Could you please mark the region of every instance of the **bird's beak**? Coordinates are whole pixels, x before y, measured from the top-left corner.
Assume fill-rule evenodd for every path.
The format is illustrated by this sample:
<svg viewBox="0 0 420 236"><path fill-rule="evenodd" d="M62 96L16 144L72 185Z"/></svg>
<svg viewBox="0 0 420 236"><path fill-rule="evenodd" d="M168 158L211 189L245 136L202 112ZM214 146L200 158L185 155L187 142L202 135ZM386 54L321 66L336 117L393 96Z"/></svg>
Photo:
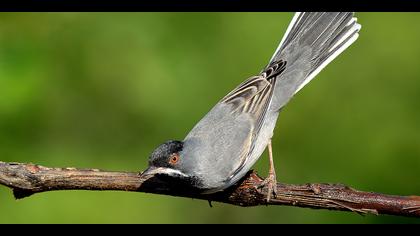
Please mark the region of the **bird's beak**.
<svg viewBox="0 0 420 236"><path fill-rule="evenodd" d="M142 177L150 175L154 175L157 171L157 168L151 166L149 167L144 171L142 172L140 176Z"/></svg>
<svg viewBox="0 0 420 236"><path fill-rule="evenodd" d="M183 177L187 177L189 176L185 174L178 170L175 170L170 168L160 167L156 167L150 166L144 171L139 175L142 177L149 176L159 174L165 174L171 176L178 176Z"/></svg>

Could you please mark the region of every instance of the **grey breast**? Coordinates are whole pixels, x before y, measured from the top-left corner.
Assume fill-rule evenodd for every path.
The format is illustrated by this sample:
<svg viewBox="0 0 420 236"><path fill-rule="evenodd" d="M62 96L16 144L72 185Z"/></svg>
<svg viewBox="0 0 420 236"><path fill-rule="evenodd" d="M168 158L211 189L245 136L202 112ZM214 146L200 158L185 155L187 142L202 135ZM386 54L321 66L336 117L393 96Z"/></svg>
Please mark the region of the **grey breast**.
<svg viewBox="0 0 420 236"><path fill-rule="evenodd" d="M232 113L231 105L219 103L202 118L184 139L184 147L182 155L185 161L189 166L184 167L194 175L199 176L205 189L221 190L229 185L226 181L229 179L233 172L237 169L248 153L250 146L253 130L253 123L251 117L247 113L236 114Z"/></svg>

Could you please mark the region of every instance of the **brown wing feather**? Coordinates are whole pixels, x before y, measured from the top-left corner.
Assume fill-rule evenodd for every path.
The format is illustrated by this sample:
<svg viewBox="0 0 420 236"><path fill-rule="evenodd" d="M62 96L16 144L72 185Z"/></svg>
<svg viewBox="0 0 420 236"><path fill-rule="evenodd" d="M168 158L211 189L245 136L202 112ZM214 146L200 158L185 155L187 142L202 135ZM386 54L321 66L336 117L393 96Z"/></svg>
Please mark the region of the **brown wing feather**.
<svg viewBox="0 0 420 236"><path fill-rule="evenodd" d="M246 151L241 156L241 161L238 168L233 172L231 176L235 175L236 172L240 171L246 161L247 156L252 150L254 146L254 139L257 137L263 123L265 115L269 107L272 98L277 76L283 72L286 65L286 61L277 61L272 63L257 76L252 77L245 81L221 100L221 103L230 104L233 106L232 113L248 113L254 118L255 124L252 135L247 146Z"/></svg>

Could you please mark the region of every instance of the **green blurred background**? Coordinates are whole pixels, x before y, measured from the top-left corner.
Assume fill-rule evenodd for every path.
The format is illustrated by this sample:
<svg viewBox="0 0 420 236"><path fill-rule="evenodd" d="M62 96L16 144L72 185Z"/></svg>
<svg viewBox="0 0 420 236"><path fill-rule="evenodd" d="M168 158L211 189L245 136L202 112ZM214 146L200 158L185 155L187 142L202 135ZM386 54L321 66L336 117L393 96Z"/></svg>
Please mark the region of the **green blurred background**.
<svg viewBox="0 0 420 236"><path fill-rule="evenodd" d="M2 13L0 17L0 161L30 162L48 166L63 167L97 168L111 170L141 171L146 167L149 154L159 144L169 139L182 139L199 119L220 99L243 80L259 72L269 60L292 17L292 13ZM286 183L333 182L344 183L361 190L401 195L420 195L420 65L420 13L359 13L358 18L363 27L358 41L326 68L289 103L280 116L273 141L278 180ZM353 213L274 206L246 208L214 203L211 209L206 201L130 192L62 191L43 193L18 201L14 200L9 189L0 185L0 223L359 223L420 223L419 219L385 216L363 216ZM269 167L265 153L254 168L264 177Z"/></svg>

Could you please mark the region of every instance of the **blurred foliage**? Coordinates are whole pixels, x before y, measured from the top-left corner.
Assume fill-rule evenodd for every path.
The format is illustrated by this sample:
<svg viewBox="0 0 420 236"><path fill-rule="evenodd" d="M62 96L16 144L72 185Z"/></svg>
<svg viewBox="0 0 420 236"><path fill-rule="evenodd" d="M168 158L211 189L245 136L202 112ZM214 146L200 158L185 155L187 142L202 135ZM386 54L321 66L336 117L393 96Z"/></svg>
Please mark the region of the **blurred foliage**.
<svg viewBox="0 0 420 236"><path fill-rule="evenodd" d="M199 119L220 99L243 80L257 73L265 66L275 49L292 17L292 13L1 13L0 19L0 160L37 163L45 166L95 168L114 170L141 171L146 167L148 155L159 144L168 139L182 139ZM274 137L274 150L279 181L290 183L323 182L341 182L362 190L402 195L420 195L420 110L418 104L420 100L420 31L416 30L420 21L420 13L359 13L358 18L363 27L358 41L334 61L297 95L281 113ZM213 209L204 201L138 193L79 191L52 192L39 194L16 202L8 189L0 186L0 223L276 223L420 223L417 219L386 216L362 216L353 213L283 207L265 207L243 208L215 203ZM254 168L264 176L269 168L265 153Z"/></svg>

